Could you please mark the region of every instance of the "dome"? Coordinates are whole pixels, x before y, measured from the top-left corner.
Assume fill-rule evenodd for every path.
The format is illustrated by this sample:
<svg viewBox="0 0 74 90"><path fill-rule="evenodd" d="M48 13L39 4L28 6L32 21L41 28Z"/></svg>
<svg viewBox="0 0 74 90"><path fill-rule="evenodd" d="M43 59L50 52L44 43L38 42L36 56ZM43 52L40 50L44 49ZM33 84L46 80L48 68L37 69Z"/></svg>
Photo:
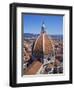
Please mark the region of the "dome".
<svg viewBox="0 0 74 90"><path fill-rule="evenodd" d="M53 42L51 38L49 38L45 31L45 27L44 23L43 23L40 35L39 35L34 44L33 51L34 56L42 58L44 55L48 55L52 53L54 49L53 44Z"/></svg>

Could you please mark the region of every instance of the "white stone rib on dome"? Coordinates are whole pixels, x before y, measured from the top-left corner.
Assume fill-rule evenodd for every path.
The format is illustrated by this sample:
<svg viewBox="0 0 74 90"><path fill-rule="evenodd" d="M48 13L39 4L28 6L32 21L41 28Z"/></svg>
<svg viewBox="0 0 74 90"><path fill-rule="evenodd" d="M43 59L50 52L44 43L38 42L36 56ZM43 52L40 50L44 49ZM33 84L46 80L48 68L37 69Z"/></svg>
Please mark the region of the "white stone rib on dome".
<svg viewBox="0 0 74 90"><path fill-rule="evenodd" d="M37 43L37 42L41 36L41 34L40 34L35 42L34 48L32 49L35 49L35 47Z"/></svg>

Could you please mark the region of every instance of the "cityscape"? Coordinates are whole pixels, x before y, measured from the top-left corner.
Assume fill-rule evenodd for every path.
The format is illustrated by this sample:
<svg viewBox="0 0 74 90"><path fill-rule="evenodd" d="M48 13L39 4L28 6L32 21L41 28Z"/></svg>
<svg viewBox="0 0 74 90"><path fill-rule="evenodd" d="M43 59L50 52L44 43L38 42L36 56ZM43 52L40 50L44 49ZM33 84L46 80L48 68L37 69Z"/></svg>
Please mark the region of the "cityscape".
<svg viewBox="0 0 74 90"><path fill-rule="evenodd" d="M40 27L41 29L39 33L35 34L33 32L31 33L23 33L24 40L23 41L23 68L22 72L23 70L23 75L30 75L45 74L63 74L63 34L59 35L61 34L57 35L55 34L53 35L49 35L51 34L47 33L47 30L46 25L44 21L42 21L42 23Z"/></svg>

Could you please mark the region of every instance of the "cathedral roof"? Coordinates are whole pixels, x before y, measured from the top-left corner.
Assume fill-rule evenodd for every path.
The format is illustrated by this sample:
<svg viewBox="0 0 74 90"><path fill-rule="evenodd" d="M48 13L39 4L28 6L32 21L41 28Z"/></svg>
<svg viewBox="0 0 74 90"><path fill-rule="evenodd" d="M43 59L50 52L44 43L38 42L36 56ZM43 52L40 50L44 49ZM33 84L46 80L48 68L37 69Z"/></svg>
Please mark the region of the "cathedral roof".
<svg viewBox="0 0 74 90"><path fill-rule="evenodd" d="M35 60L25 71L24 73L27 75L32 75L36 74L42 65L42 63L37 60Z"/></svg>
<svg viewBox="0 0 74 90"><path fill-rule="evenodd" d="M45 31L45 27L44 22L41 29L41 32L37 39L36 39L33 49L33 53L37 56L46 55L50 54L53 50L53 42L51 38L49 38L49 37Z"/></svg>

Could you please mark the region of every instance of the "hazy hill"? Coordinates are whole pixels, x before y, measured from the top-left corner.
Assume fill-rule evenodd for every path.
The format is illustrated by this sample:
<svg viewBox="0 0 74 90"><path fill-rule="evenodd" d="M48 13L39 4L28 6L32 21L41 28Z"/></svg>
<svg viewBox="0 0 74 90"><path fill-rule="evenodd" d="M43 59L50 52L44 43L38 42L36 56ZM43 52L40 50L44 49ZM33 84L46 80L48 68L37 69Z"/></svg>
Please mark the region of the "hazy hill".
<svg viewBox="0 0 74 90"><path fill-rule="evenodd" d="M36 38L40 35L38 34L28 33L24 33L24 38L30 38L34 37ZM62 40L63 39L63 35L49 35L54 39L58 39Z"/></svg>

